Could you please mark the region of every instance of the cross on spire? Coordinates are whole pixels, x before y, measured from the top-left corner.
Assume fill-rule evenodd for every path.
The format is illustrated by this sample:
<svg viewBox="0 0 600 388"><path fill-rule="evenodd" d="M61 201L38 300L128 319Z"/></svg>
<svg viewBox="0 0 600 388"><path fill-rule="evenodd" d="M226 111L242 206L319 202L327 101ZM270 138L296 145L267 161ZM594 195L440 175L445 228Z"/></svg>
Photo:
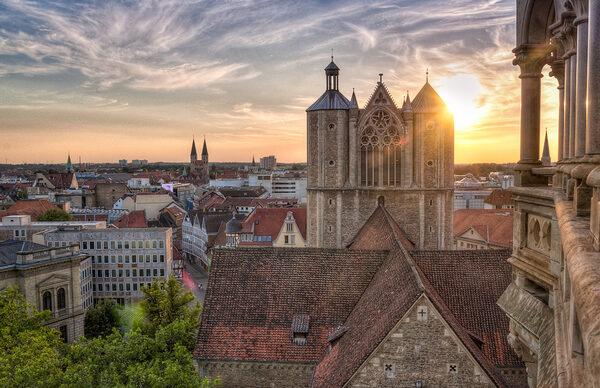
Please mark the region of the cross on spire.
<svg viewBox="0 0 600 388"><path fill-rule="evenodd" d="M428 83L428 78L429 72L427 67L426 72L426 83Z"/></svg>
<svg viewBox="0 0 600 388"><path fill-rule="evenodd" d="M379 73L379 82L382 83L382 81L383 73Z"/></svg>
<svg viewBox="0 0 600 388"><path fill-rule="evenodd" d="M333 62L333 51L334 51L332 47L331 52L331 59Z"/></svg>

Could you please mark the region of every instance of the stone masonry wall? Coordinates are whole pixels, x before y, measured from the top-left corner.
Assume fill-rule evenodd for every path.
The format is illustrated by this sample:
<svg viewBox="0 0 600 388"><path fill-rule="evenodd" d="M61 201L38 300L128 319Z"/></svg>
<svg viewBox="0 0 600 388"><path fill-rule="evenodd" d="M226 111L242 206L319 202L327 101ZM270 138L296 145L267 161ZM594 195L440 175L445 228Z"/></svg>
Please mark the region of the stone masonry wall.
<svg viewBox="0 0 600 388"><path fill-rule="evenodd" d="M255 362L233 361L198 361L200 373L213 379L220 377L223 388L284 388L309 387L311 382L315 364L297 363Z"/></svg>
<svg viewBox="0 0 600 388"><path fill-rule="evenodd" d="M414 387L417 381L421 381L423 387L494 387L493 382L473 358L427 298L422 295L388 336L363 364L351 379L346 386L353 387Z"/></svg>

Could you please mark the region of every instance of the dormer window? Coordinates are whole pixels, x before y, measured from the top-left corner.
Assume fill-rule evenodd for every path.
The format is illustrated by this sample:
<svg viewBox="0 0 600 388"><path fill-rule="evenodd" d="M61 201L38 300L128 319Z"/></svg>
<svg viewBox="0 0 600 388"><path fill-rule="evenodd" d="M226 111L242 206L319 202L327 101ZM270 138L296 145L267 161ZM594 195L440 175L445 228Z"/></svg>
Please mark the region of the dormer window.
<svg viewBox="0 0 600 388"><path fill-rule="evenodd" d="M308 314L297 314L293 316L291 328L292 334L292 343L299 345L306 345L308 336L309 324L310 318Z"/></svg>

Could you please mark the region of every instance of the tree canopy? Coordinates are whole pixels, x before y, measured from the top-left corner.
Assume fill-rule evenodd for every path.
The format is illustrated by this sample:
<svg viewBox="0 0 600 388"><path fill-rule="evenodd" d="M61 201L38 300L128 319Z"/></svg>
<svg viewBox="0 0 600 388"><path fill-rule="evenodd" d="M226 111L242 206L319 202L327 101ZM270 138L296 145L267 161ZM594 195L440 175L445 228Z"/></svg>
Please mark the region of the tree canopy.
<svg viewBox="0 0 600 388"><path fill-rule="evenodd" d="M120 317L118 312L116 303L111 299L105 299L98 302L96 306L89 308L86 313L84 323L84 331L85 337L90 339L100 336L106 336L112 333L113 328L119 328L120 324Z"/></svg>
<svg viewBox="0 0 600 388"><path fill-rule="evenodd" d="M76 219L73 216L67 212L61 209L49 209L44 213L36 217L36 221L72 221Z"/></svg>
<svg viewBox="0 0 600 388"><path fill-rule="evenodd" d="M0 386L21 387L69 387L112 386L135 387L192 387L209 388L220 385L219 380L213 381L201 377L195 369L191 349L200 318L200 308L174 278L167 281L157 282L145 288L145 299L143 303L144 317L137 327L125 334L112 329L115 307L111 302L100 304L89 317L105 312L109 317L95 319L95 326L89 326L92 319L86 317L89 329L93 328L93 338L81 338L71 346L64 344L58 331L42 326L50 318L49 311L37 312L34 306L29 305L15 287L0 292Z"/></svg>

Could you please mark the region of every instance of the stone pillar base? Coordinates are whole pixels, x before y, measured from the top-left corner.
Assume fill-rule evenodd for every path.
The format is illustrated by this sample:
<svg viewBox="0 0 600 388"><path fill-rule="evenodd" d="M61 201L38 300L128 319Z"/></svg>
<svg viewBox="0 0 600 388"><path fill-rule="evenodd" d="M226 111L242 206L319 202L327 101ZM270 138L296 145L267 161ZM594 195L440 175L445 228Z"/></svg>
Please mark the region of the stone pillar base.
<svg viewBox="0 0 600 388"><path fill-rule="evenodd" d="M514 169L515 175L515 186L525 187L528 186L548 186L548 176L539 176L532 174L532 169L535 168L542 167L541 162L533 163L522 163L520 161Z"/></svg>

